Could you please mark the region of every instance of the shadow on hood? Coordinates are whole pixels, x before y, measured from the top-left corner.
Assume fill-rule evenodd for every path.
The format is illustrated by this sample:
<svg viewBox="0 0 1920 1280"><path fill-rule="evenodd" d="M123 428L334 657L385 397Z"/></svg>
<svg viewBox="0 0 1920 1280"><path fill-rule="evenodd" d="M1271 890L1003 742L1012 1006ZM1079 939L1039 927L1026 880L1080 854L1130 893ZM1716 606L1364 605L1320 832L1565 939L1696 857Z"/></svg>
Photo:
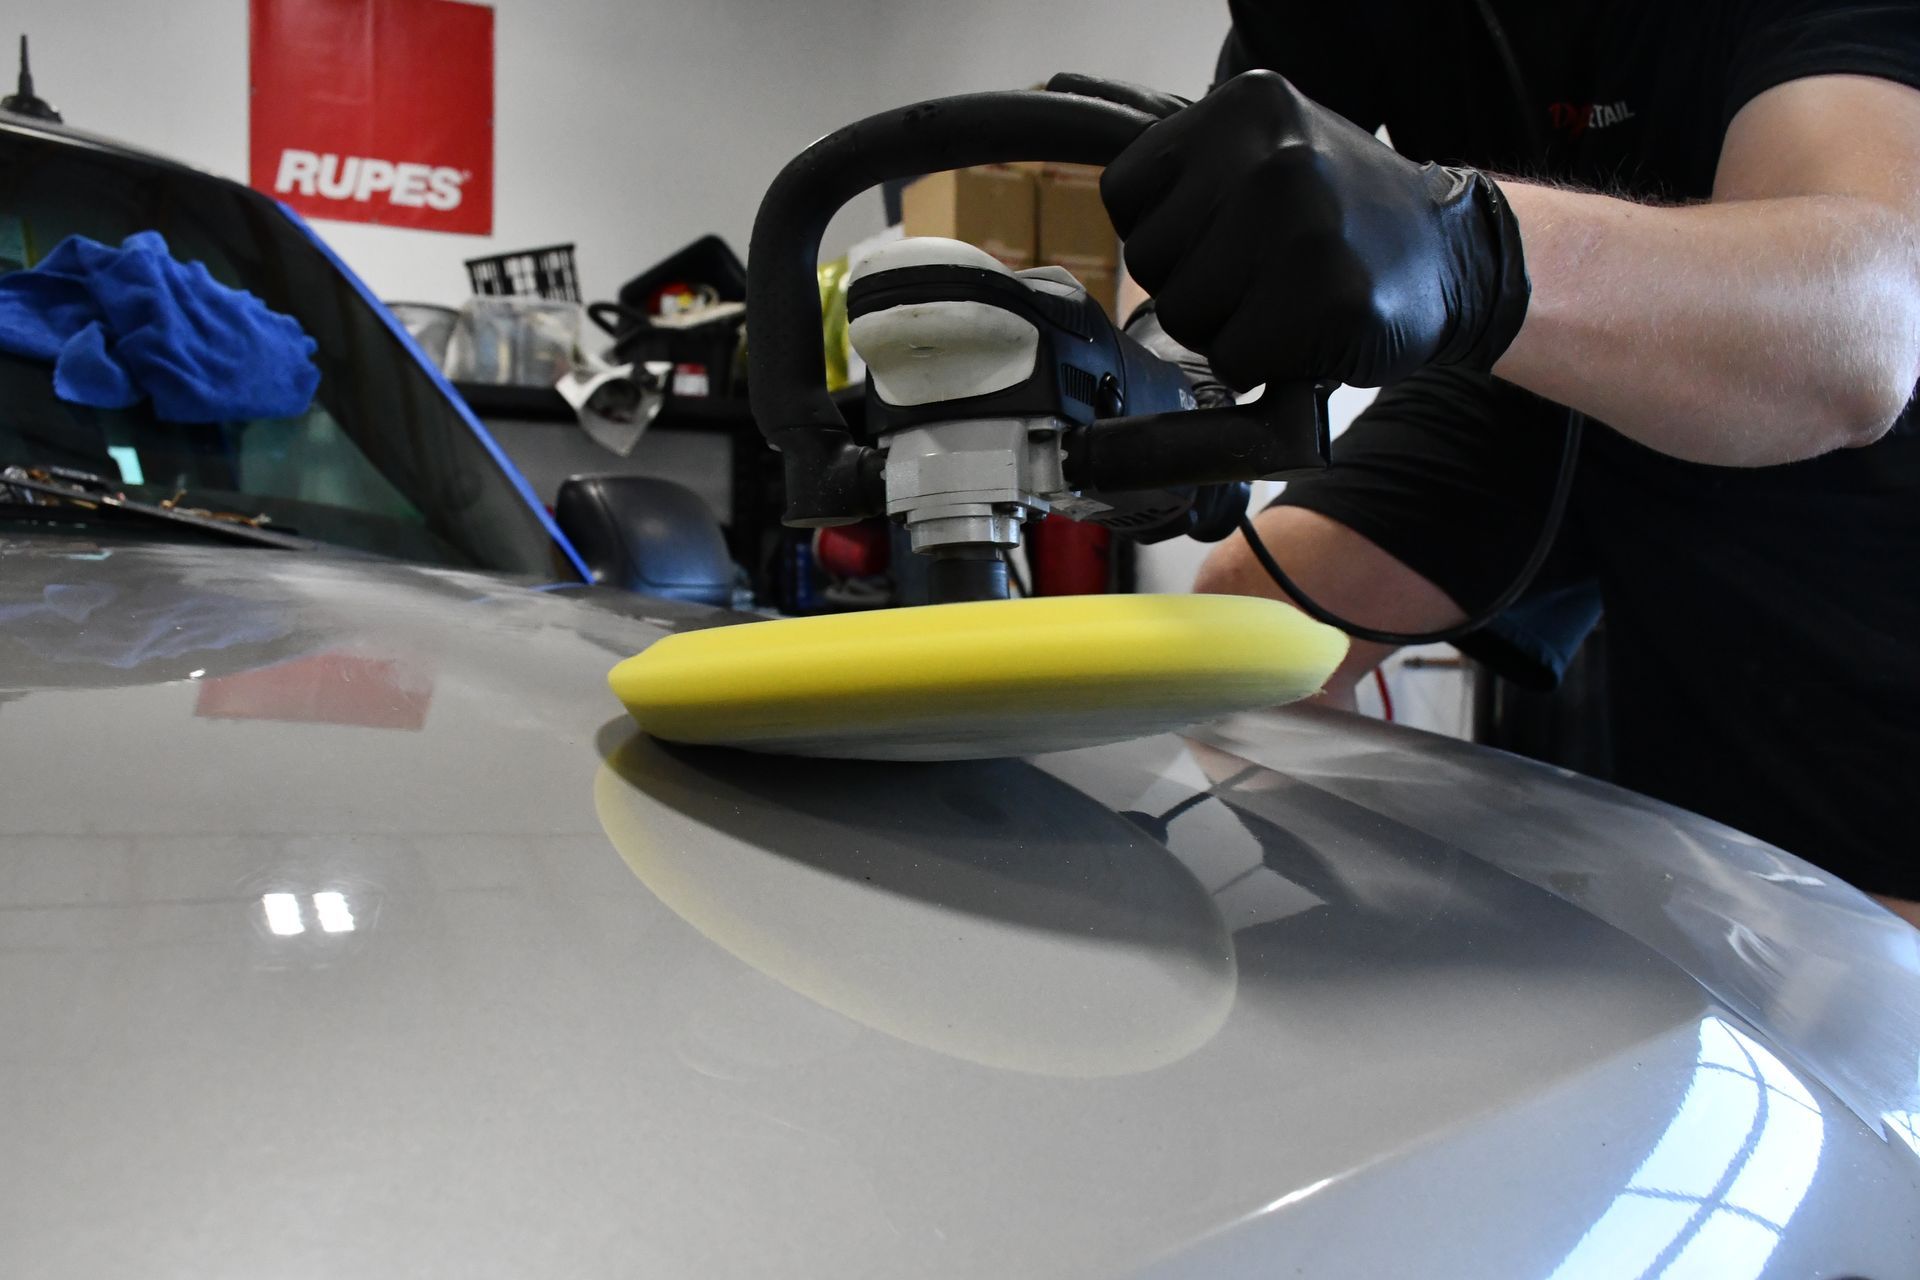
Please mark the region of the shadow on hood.
<svg viewBox="0 0 1920 1280"><path fill-rule="evenodd" d="M1148 1070L1185 1057L1213 1038L1232 1006L1237 985L1231 940L1213 901L1183 864L1131 822L1036 767L1011 760L923 765L795 759L663 745L621 720L601 730L604 765L595 783L596 812L614 847L651 892L713 942L784 985L875 1030L963 1060L1046 1075L1101 1076Z"/></svg>

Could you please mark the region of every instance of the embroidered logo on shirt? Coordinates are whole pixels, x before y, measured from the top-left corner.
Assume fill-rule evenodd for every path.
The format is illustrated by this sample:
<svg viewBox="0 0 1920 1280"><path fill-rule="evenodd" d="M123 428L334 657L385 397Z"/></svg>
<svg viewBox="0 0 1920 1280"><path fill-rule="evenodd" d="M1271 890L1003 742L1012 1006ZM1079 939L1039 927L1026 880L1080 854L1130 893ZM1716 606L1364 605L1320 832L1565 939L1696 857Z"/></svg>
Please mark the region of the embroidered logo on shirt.
<svg viewBox="0 0 1920 1280"><path fill-rule="evenodd" d="M1607 104L1579 104L1568 102L1552 102L1548 108L1553 128L1567 133L1576 139L1589 129L1602 129L1635 118L1635 114L1625 100Z"/></svg>

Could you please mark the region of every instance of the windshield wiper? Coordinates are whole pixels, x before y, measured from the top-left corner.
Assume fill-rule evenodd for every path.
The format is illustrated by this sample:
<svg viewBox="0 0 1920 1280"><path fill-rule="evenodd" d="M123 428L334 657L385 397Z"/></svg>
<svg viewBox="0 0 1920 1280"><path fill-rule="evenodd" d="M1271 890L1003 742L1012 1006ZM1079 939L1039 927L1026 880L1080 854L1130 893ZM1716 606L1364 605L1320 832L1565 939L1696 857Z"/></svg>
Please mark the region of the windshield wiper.
<svg viewBox="0 0 1920 1280"><path fill-rule="evenodd" d="M307 539L261 527L267 517L181 508L177 497L162 505L129 499L107 479L89 472L54 466L8 466L0 470L0 500L9 500L41 511L51 508L116 513L122 516L193 528L214 536L252 544L292 550L312 550L317 544Z"/></svg>

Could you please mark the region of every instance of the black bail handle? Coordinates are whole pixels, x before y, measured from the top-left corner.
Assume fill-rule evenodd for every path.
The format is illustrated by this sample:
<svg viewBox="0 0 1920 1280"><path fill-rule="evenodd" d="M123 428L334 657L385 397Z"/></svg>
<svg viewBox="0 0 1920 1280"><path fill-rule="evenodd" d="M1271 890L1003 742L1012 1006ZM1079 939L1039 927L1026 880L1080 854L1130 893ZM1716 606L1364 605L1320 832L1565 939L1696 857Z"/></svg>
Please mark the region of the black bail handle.
<svg viewBox="0 0 1920 1280"><path fill-rule="evenodd" d="M1036 161L1106 165L1155 121L1156 116L1102 99L1058 92L1006 90L936 99L876 114L827 134L788 163L769 186L756 215L748 254L749 390L752 414L769 444L782 453L788 501L785 523L802 527L844 524L879 513L884 507L878 452L855 441L828 393L816 269L821 239L832 216L853 197L883 182L985 164ZM1257 402L1190 413L1112 420L1089 429L1115 443L1150 438L1163 446L1149 452L1161 470L1147 485L1195 483L1225 478L1248 479L1325 465L1327 432L1324 388L1305 384L1266 392ZM1076 479L1090 488L1148 487L1107 483L1097 462ZM1211 443L1225 438L1235 445L1223 455ZM1138 466L1117 465L1130 478ZM1100 451L1122 464L1117 450Z"/></svg>

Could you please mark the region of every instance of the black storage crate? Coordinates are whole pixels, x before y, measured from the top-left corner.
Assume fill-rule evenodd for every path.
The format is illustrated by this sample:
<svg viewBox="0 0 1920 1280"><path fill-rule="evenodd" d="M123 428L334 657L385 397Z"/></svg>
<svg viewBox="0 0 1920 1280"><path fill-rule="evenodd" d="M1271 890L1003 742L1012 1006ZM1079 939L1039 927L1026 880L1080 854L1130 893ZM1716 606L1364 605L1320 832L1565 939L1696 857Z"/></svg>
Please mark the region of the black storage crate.
<svg viewBox="0 0 1920 1280"><path fill-rule="evenodd" d="M736 254L720 237L709 235L696 240L622 286L616 302L597 302L588 307L589 318L613 338L612 359L617 363L660 361L703 366L707 371L713 397L733 395L737 387L735 366L742 320L737 314L683 329L655 324L646 310L655 292L665 285L682 282L710 287L719 301L736 302L745 300L745 268Z"/></svg>
<svg viewBox="0 0 1920 1280"><path fill-rule="evenodd" d="M534 297L554 301L581 302L573 244L563 244L468 260L466 264L473 292L480 296Z"/></svg>

